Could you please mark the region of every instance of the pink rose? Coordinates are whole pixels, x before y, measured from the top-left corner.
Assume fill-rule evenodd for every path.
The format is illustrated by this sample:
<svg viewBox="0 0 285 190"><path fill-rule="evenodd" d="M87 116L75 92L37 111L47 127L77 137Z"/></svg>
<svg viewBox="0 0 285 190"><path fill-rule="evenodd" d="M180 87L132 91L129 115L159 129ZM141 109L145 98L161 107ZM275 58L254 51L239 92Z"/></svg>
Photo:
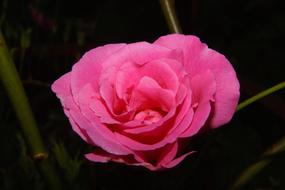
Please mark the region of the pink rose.
<svg viewBox="0 0 285 190"><path fill-rule="evenodd" d="M239 97L239 84L234 69L226 58L221 54L209 48L194 36L174 34L161 37L152 44L145 42L141 42L129 44L110 44L90 50L73 66L72 71L62 76L52 85L52 89L60 99L65 111L74 131L79 134L81 138L95 147L94 152L85 155L87 159L97 162L104 162L113 161L138 166L143 166L151 170L171 168L181 162L190 152L184 154L180 150L183 145L181 138L189 138L206 128L216 128L230 121L236 108Z"/></svg>

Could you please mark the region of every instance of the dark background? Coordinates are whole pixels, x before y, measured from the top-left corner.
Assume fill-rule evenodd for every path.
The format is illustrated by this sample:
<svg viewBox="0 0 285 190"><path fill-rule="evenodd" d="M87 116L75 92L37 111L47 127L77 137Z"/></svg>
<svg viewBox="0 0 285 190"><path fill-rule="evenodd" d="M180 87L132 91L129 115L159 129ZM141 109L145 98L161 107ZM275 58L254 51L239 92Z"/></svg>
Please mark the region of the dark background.
<svg viewBox="0 0 285 190"><path fill-rule="evenodd" d="M60 172L66 189L94 189L98 190L119 189L191 189L214 190L227 189L245 168L259 159L261 154L271 145L285 135L285 111L284 90L276 93L238 112L230 123L214 131L195 137L191 145L198 153L185 159L180 165L171 170L159 172L150 172L143 168L131 167L112 163L106 164L91 163L85 160L83 156L90 149L72 130L62 111L59 101L51 91L49 85L62 74L70 70L72 66L86 50L109 43L145 41L152 42L160 36L170 33L157 0L136 1L132 0L71 1L65 0L0 0L0 21L1 27L28 95L43 138L51 153L51 159ZM241 84L241 101L256 93L284 80L285 62L285 10L282 0L214 0L176 0L177 13L184 33L196 35L211 48L225 54L236 70ZM2 86L0 88L0 189L47 189L36 167L30 158L14 113ZM281 153L272 157L272 163L254 177L244 189L265 190L285 189L285 154ZM70 155L71 160L63 155Z"/></svg>

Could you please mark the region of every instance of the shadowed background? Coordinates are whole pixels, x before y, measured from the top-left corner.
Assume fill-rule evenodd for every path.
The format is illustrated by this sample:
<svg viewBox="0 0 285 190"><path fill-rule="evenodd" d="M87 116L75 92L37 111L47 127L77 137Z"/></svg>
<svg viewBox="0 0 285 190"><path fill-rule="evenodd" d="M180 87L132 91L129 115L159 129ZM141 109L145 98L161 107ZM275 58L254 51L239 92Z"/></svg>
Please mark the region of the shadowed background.
<svg viewBox="0 0 285 190"><path fill-rule="evenodd" d="M144 169L116 164L99 164L86 161L83 155L92 149L81 140L72 130L55 95L51 91L49 85L62 74L70 70L72 66L86 50L109 43L147 41L152 42L160 36L170 33L158 2L154 0L136 1L129 0L119 1L114 0L94 1L39 0L0 0L0 25L23 82L46 145L47 145L53 162L61 173L66 189L182 189L227 189L244 169L258 159L265 149L285 135L285 110L284 90L277 93L237 113L229 124L209 133L200 135L193 139L190 149L194 149L199 152L185 159L182 163L173 169L161 172L151 172ZM264 0L234 1L230 0L176 0L176 9L184 34L195 34L210 47L226 55L236 70L241 83L241 101L264 89L284 80L285 62L284 49L285 35L285 12L281 0L268 1ZM47 189L36 167L30 158L17 121L4 90L0 85L0 189ZM266 190L271 189L285 189L285 174L284 153L273 156L273 162L255 177L244 189Z"/></svg>

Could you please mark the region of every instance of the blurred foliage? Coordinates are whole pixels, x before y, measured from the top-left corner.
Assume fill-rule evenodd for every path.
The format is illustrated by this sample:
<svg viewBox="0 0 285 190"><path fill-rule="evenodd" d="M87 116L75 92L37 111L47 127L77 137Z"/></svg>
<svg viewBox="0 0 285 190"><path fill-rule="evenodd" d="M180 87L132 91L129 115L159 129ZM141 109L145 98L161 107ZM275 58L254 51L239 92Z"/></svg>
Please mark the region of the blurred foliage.
<svg viewBox="0 0 285 190"><path fill-rule="evenodd" d="M158 1L149 0L143 1L117 1L113 0L97 1L39 0L1 0L0 5L0 25L23 81L34 111L40 130L49 149L49 154L62 176L67 189L98 189L102 190L113 189L189 189L218 190L227 189L234 180L248 165L252 164L267 147L285 135L284 120L277 115L260 104L256 104L238 113L231 123L210 133L200 135L194 138L190 148L199 151L196 155L188 158L175 168L167 171L154 173L141 168L131 167L112 163L108 164L91 163L85 160L83 155L92 149L81 140L72 130L63 112L59 102L48 86L64 72L68 72L84 51L103 44L120 42L151 41L168 32ZM176 0L178 17L186 34L194 34L198 36L212 48L224 53L234 65L239 75L259 84L265 88L284 80L285 60L284 54L285 32L285 13L282 0L251 0L247 1L219 0L214 1L208 0ZM47 189L29 154L7 97L0 83L0 185L0 189ZM254 178L244 189L255 190L285 189L285 173L284 154L275 155L272 164ZM242 99L249 97L241 85ZM275 95L284 99L284 91Z"/></svg>
<svg viewBox="0 0 285 190"><path fill-rule="evenodd" d="M82 163L82 160L79 160L78 156L79 154L77 153L74 159L73 159L67 151L62 143L55 143L53 148L53 152L55 156L56 160L60 167L64 170L67 181L72 184L75 180L79 173L80 167Z"/></svg>
<svg viewBox="0 0 285 190"><path fill-rule="evenodd" d="M26 49L30 46L31 40L31 28L30 28L26 30L22 30L21 32L20 43L20 47L24 49Z"/></svg>

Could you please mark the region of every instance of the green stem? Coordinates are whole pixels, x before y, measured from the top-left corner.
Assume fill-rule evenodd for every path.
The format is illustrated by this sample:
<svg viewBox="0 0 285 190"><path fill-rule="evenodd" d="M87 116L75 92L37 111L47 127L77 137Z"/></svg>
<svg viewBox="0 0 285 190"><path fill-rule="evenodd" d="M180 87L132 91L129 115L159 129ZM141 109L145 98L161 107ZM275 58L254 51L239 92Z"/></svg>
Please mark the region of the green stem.
<svg viewBox="0 0 285 190"><path fill-rule="evenodd" d="M245 185L256 175L272 161L269 157L275 154L285 151L285 137L282 138L282 139L275 144L270 148L264 152L262 156L263 158L263 159L253 164L246 169L237 179L231 187L230 190L236 190L241 188Z"/></svg>
<svg viewBox="0 0 285 190"><path fill-rule="evenodd" d="M269 164L270 164L272 160L268 157L275 154L285 151L285 137L283 137L283 138L263 153L262 158L264 158L250 166L243 172L241 174L235 181L233 185L232 185L230 189L232 190L236 190L241 188L245 185L256 175ZM285 81L282 82L270 88L265 90L250 98L239 104L236 111L238 111L255 102L258 100L279 90L285 88Z"/></svg>
<svg viewBox="0 0 285 190"><path fill-rule="evenodd" d="M285 88L285 81L282 82L270 88L265 90L250 98L244 101L238 105L236 112L255 102L260 99L275 92L276 91L281 90L279 89Z"/></svg>
<svg viewBox="0 0 285 190"><path fill-rule="evenodd" d="M60 182L51 164L47 158L47 153L45 149L38 129L29 103L22 84L19 76L15 66L9 52L4 39L0 30L0 77L7 92L21 126L26 140L29 146L34 159L38 161L39 166L51 189L60 189Z"/></svg>
<svg viewBox="0 0 285 190"><path fill-rule="evenodd" d="M160 4L166 20L169 28L172 34L173 33L182 33L182 29L181 28L178 20L177 17L175 10L175 0L160 0Z"/></svg>

